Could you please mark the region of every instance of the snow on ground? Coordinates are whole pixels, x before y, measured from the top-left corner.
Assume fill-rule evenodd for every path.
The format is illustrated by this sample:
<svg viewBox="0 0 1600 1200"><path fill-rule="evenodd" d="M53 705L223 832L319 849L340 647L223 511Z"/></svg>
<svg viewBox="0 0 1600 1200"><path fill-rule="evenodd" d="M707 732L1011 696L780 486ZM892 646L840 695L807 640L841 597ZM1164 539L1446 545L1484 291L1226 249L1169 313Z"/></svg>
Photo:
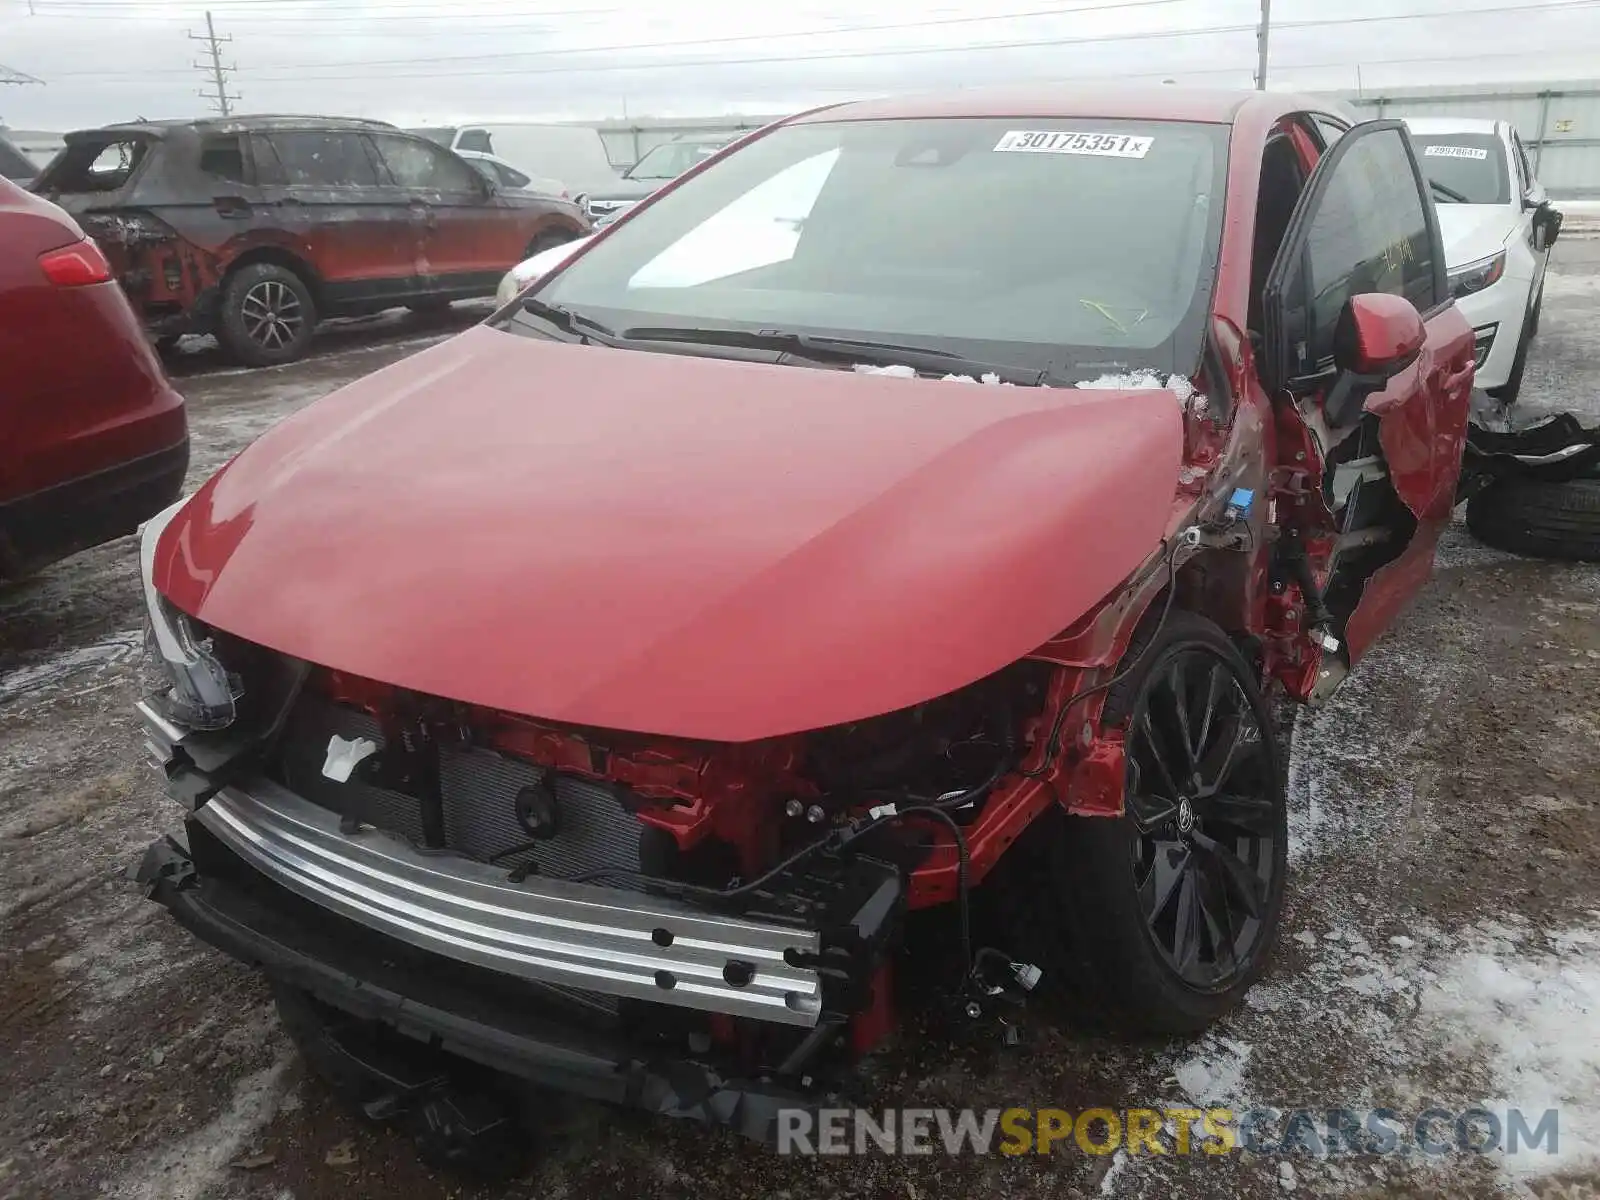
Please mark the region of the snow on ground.
<svg viewBox="0 0 1600 1200"><path fill-rule="evenodd" d="M1560 1109L1559 1142L1555 1156L1537 1152L1501 1157L1502 1168L1516 1176L1537 1176L1600 1165L1600 910L1590 926L1543 932L1522 926L1483 926L1467 932L1461 946L1431 968L1435 977L1420 999L1419 1031L1446 1051L1486 1062L1495 1097L1484 1106L1494 1111L1520 1107L1531 1129L1546 1109Z"/></svg>
<svg viewBox="0 0 1600 1200"><path fill-rule="evenodd" d="M44 687L59 687L67 678L92 672L97 673L130 660L141 652L142 634L138 629L114 633L87 645L70 647L47 659L0 674L0 704L5 704Z"/></svg>
<svg viewBox="0 0 1600 1200"><path fill-rule="evenodd" d="M294 1056L286 1042L269 1066L246 1076L235 1085L229 1105L211 1120L182 1139L167 1144L110 1183L104 1194L116 1200L196 1200L214 1191L216 1180L226 1172L227 1164L247 1148L249 1142L276 1116L288 1093L286 1077ZM282 1035L262 1029L262 1034L283 1041Z"/></svg>

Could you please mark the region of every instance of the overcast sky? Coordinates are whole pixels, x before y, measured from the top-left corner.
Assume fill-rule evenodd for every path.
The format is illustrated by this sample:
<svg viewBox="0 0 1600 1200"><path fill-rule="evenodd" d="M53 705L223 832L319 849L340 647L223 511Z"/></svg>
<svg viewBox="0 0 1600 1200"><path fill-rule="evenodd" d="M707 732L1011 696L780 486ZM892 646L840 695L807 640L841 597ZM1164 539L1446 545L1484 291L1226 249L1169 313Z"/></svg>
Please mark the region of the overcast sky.
<svg viewBox="0 0 1600 1200"><path fill-rule="evenodd" d="M1259 0L883 0L704 3L638 0L210 0L218 34L234 38L223 50L240 111L341 113L413 123L495 118L580 118L780 111L853 96L1027 79L1123 78L1227 86L1251 84ZM1428 83L1593 78L1600 74L1600 0L1274 0L1271 81L1275 86L1341 90L1366 89ZM196 91L208 82L192 64L203 56L204 3L127 0L31 0L0 0L0 64L45 80L44 86L0 86L0 120L18 129L65 129L131 118L199 115L207 107Z"/></svg>

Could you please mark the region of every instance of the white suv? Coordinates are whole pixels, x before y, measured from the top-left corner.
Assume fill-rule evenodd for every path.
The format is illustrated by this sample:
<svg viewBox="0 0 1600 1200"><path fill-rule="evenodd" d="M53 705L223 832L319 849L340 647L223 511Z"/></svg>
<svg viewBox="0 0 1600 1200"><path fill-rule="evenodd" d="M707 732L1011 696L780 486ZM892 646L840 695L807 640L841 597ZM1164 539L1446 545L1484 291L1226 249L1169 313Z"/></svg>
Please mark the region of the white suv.
<svg viewBox="0 0 1600 1200"><path fill-rule="evenodd" d="M1474 328L1477 345L1477 383L1505 404L1517 399L1529 344L1536 333L1549 250L1559 230L1562 215L1551 207L1543 185L1537 183L1516 130L1507 122L1451 118L1410 118L1406 120L1423 172L1431 183L1447 259L1451 293Z"/></svg>

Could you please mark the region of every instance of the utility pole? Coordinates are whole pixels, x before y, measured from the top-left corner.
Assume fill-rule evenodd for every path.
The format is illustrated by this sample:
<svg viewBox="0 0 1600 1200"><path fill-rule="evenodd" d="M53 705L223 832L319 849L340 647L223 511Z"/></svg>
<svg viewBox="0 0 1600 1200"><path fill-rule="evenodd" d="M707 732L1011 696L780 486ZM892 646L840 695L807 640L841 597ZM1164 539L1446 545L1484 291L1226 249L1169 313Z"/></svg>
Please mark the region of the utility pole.
<svg viewBox="0 0 1600 1200"><path fill-rule="evenodd" d="M1270 15L1271 0L1261 0L1261 17L1258 32L1258 67L1256 77L1257 90L1266 90L1267 86L1269 55Z"/></svg>
<svg viewBox="0 0 1600 1200"><path fill-rule="evenodd" d="M206 14L206 32L204 36L188 33L189 40L208 43L210 63L196 62L194 66L211 77L212 85L210 89L200 90L197 94L211 103L223 117L231 116L231 102L239 99L238 94L230 95L227 89L228 75L236 69L236 65L224 68L220 56L221 44L233 41L231 35L219 37L215 32L212 13L208 10Z"/></svg>

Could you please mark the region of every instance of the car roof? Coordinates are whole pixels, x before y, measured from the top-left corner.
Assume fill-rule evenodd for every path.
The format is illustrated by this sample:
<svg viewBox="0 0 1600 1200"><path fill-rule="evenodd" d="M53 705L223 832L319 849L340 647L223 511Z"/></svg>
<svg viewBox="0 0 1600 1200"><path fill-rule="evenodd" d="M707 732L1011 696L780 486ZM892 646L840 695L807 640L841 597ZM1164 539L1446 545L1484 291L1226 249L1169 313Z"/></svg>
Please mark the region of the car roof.
<svg viewBox="0 0 1600 1200"><path fill-rule="evenodd" d="M1089 86L1069 84L1034 84L968 89L931 94L900 96L842 104L804 114L796 120L807 123L855 120L938 118L997 118L1004 117L1128 119L1233 124L1243 109L1257 104L1283 111L1329 111L1330 103L1308 96L1238 89L1206 89L1171 86Z"/></svg>
<svg viewBox="0 0 1600 1200"><path fill-rule="evenodd" d="M1499 133L1500 122L1491 119L1454 117L1407 117L1403 119L1411 132L1424 135L1447 134L1476 134L1495 135Z"/></svg>
<svg viewBox="0 0 1600 1200"><path fill-rule="evenodd" d="M309 130L395 128L390 123L373 119L303 115L259 114L196 119L139 120L74 131L65 135L65 140L83 139L104 134L138 134L160 138L171 134L192 131L199 133L231 133L279 130Z"/></svg>

